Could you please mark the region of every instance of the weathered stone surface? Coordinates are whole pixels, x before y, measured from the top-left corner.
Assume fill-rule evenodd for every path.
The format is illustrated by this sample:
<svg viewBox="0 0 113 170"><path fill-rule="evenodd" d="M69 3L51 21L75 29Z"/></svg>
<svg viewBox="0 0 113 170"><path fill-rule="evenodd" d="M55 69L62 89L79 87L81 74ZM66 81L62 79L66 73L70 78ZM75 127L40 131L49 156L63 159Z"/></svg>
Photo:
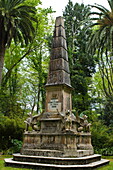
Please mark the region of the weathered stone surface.
<svg viewBox="0 0 113 170"><path fill-rule="evenodd" d="M53 85L66 84L64 85L71 86L70 77L69 65L68 61L67 46L65 36L65 32L63 19L62 17L58 17L55 24L55 28L54 32L53 39L51 54L51 58L50 62L49 73L47 82L46 86Z"/></svg>
<svg viewBox="0 0 113 170"><path fill-rule="evenodd" d="M60 112L64 113L68 110L72 110L72 106L71 93L71 88L67 88L67 86L60 85L58 86L50 86L52 87L48 86L46 88L46 109L45 107L46 112L55 112L53 113L57 112L57 110ZM54 105L53 103L54 101Z"/></svg>
<svg viewBox="0 0 113 170"><path fill-rule="evenodd" d="M61 165L85 165L96 161L100 161L101 160L101 156L97 154L89 156L76 158L66 158L52 157L36 156L28 155L14 154L14 160L17 161L28 162L41 163L45 163Z"/></svg>
<svg viewBox="0 0 113 170"><path fill-rule="evenodd" d="M62 47L66 50L67 50L66 40L62 37L54 37L53 40L53 45L52 46L53 48Z"/></svg>
<svg viewBox="0 0 113 170"><path fill-rule="evenodd" d="M70 73L69 68L69 63L65 60L64 60L61 58L57 59L55 59L50 61L50 65L49 72L60 70L63 70L67 72L68 73Z"/></svg>
<svg viewBox="0 0 113 170"><path fill-rule="evenodd" d="M58 59L58 58L62 58L67 61L68 61L68 54L66 50L62 47L58 47L51 50L51 60Z"/></svg>
<svg viewBox="0 0 113 170"><path fill-rule="evenodd" d="M49 159L45 157L45 159L43 159L43 157L37 159L37 157L36 160L40 160L39 161L38 163L34 161L35 159L35 158L29 158L25 156L27 155L21 155L24 156L20 162L18 159L20 158L16 158L17 160L17 161L9 158L7 159L5 159L5 166L19 167L24 168L36 169L47 170L76 170L74 169L81 170L90 170L95 169L101 166L109 164L109 161L104 159L99 160L96 158L97 159L96 162L94 157L94 160L93 158L91 163L88 163L91 156L87 157L86 156L84 160L84 156L81 160L78 160L78 163L77 162L77 160L73 160L71 157L71 161L72 159L74 163L75 161L77 164L73 164L68 158L66 161L62 160L62 158L59 158L59 161L54 158L52 159L52 156L49 163L48 161ZM52 161L56 163L52 163L51 162L52 160L54 160ZM61 162L61 164L58 164L58 162ZM69 164L64 164L66 162ZM82 164L84 163L86 162L86 164ZM73 158L76 159L78 158ZM69 163L70 161L70 165ZM43 162L40 162L41 161Z"/></svg>
<svg viewBox="0 0 113 170"><path fill-rule="evenodd" d="M61 26L64 27L64 22L63 17L59 16L61 17L57 17L55 23L56 28L57 26Z"/></svg>
<svg viewBox="0 0 113 170"><path fill-rule="evenodd" d="M75 144L76 142L76 134L71 133L59 133L55 131L55 132L50 128L49 134L47 129L47 131L46 132L44 128L44 131L45 133L36 134L32 133L26 133L24 137L23 148L22 146L21 154L25 154L30 155L34 154L31 152L35 152L35 155L40 155L40 153L42 154L39 149L54 151L56 150L56 154L58 150L59 151L59 155L58 156L62 157L66 157L70 155L71 156L77 156L77 149ZM44 153L44 155L48 156L48 153ZM52 154L54 153L53 152L49 152ZM50 131L51 131L53 132L50 133ZM51 156L50 154L49 156ZM53 156L55 155L51 155Z"/></svg>
<svg viewBox="0 0 113 170"><path fill-rule="evenodd" d="M55 28L53 37L59 37L62 36L65 40L66 38L65 34L65 30L63 26L63 25L57 25ZM61 24L62 24L62 23L61 22Z"/></svg>
<svg viewBox="0 0 113 170"><path fill-rule="evenodd" d="M56 22L53 41L53 46L52 53L56 56L51 57L48 78L46 86L46 103L45 112L36 119L40 122L40 131L36 132L26 132L24 138L23 146L20 154L35 155L51 156L66 157L72 157L84 156L93 154L93 148L91 144L91 134L89 133L79 132L78 129L80 129L83 124L87 126L86 122L87 120L83 118L75 117L72 113L72 106L71 93L72 89L70 81L69 65L68 60L68 56L64 57L67 53L66 48L67 48L66 43L64 25L62 16L56 19ZM58 50L62 50L59 57Z"/></svg>
<svg viewBox="0 0 113 170"><path fill-rule="evenodd" d="M70 86L70 74L66 72L63 70L59 70L55 71L51 71L49 74L49 75L46 86L49 85L55 85L64 84Z"/></svg>

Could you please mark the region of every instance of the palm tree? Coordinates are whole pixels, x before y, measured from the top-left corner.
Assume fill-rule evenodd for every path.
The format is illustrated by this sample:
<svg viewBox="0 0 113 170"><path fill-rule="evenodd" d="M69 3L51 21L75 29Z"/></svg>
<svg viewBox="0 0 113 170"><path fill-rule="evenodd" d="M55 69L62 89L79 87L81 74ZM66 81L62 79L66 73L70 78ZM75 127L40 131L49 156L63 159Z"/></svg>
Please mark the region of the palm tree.
<svg viewBox="0 0 113 170"><path fill-rule="evenodd" d="M110 7L110 10L106 9L104 6L97 4L90 6L95 8L99 11L97 12L93 12L89 13L90 16L94 16L90 18L93 22L93 24L89 26L92 27L93 27L93 31L90 37L88 45L88 51L90 51L93 55L96 53L98 57L99 68L101 75L103 84L103 88L105 93L107 97L112 99L113 101L113 0L107 0Z"/></svg>
<svg viewBox="0 0 113 170"><path fill-rule="evenodd" d="M13 38L15 43L19 41L22 45L25 44L27 45L32 39L35 29L33 25L33 21L37 22L35 15L36 13L36 8L32 6L28 5L25 4L25 0L0 0L0 85L1 83L2 77L2 73L4 62L4 58L6 49L11 46L10 45Z"/></svg>

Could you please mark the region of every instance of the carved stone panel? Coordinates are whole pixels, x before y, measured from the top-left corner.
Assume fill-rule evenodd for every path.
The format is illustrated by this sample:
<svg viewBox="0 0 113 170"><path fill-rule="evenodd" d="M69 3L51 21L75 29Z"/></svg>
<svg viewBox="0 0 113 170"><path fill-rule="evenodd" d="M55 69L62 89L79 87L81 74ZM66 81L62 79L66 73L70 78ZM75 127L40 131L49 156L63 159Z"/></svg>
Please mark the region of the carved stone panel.
<svg viewBox="0 0 113 170"><path fill-rule="evenodd" d="M53 87L49 86L48 86L46 90L46 112L54 112L54 113L56 112L57 114L57 110L60 112L66 112L67 110L71 110L72 108L71 93L71 89L70 89L66 86L60 86L56 87L52 86Z"/></svg>
<svg viewBox="0 0 113 170"><path fill-rule="evenodd" d="M47 133L51 134L52 133L56 133L61 132L61 120L49 120L47 121L42 121L41 126L41 132L43 133Z"/></svg>
<svg viewBox="0 0 113 170"><path fill-rule="evenodd" d="M47 90L46 91L46 111L49 112L57 112L57 108L61 113L62 107L62 98L63 98L61 90L58 88L53 87L52 89L52 87Z"/></svg>
<svg viewBox="0 0 113 170"><path fill-rule="evenodd" d="M48 109L50 112L53 111L57 111L57 109L61 111L61 102L58 101L58 99L51 99L49 103L48 104Z"/></svg>

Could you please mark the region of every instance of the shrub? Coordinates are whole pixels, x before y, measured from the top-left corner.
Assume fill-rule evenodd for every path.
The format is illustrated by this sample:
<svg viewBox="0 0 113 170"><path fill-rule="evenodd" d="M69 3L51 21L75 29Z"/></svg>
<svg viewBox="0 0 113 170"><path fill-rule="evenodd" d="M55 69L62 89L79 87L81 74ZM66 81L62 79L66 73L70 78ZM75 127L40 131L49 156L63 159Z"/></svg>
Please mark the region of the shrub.
<svg viewBox="0 0 113 170"><path fill-rule="evenodd" d="M15 147L18 147L16 146L18 142L18 141L22 141L24 127L24 123L23 123L24 121L19 118L13 119L8 118L10 117L4 116L0 116L0 135L1 133L0 138L0 150L9 150L7 149L14 147L16 149L14 149L14 150L18 149L16 148Z"/></svg>

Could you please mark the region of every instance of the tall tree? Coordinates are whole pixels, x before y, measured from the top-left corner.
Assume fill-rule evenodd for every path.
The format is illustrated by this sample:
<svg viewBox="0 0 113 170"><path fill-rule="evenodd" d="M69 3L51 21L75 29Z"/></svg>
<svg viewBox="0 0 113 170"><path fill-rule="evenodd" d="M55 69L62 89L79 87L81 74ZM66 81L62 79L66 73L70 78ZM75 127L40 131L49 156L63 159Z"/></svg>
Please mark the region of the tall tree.
<svg viewBox="0 0 113 170"><path fill-rule="evenodd" d="M36 30L36 35L33 40L31 44L30 42L27 46L21 47L21 44L15 45L14 41L13 40L9 49L7 49L6 54L4 67L3 74L2 82L1 86L2 88L0 92L0 113L2 113L5 115L10 116L10 117L14 115L17 116L22 116L27 114L25 113L31 110L35 112L37 107L37 112L42 111L43 107L45 104L44 99L45 101L45 95L44 86L46 79L47 75L48 59L48 54L49 56L47 42L48 42L47 38L50 33L51 35L51 29L50 18L48 22L48 14L52 13L52 9L42 9L37 7L38 28Z"/></svg>
<svg viewBox="0 0 113 170"><path fill-rule="evenodd" d="M74 89L73 92L73 108L78 110L83 111L88 110L88 109L90 105L90 99L88 93L88 87L91 82L91 77L92 75L95 71L95 59L90 55L86 53L86 49L85 48L88 40L88 36L91 31L91 29L87 30L87 33L84 32L84 30L85 26L89 25L89 21L85 22L82 22L86 19L86 15L90 10L90 8L89 7L84 5L85 4L77 4L79 3L73 4L71 0L69 0L69 1L66 7L65 8L65 12L64 10L63 15L65 19L65 25L67 41L68 48L69 62L70 66L71 78L72 85Z"/></svg>
<svg viewBox="0 0 113 170"><path fill-rule="evenodd" d="M92 54L92 55L96 54L97 55L99 60L98 59L99 68L103 84L103 88L107 98L108 98L113 101L113 0L107 0L109 5L109 10L104 7L104 6L97 4L90 7L97 9L96 12L90 12L89 15L94 22L89 26L92 27L93 27L93 31L90 37L88 45L88 52L89 50Z"/></svg>
<svg viewBox="0 0 113 170"><path fill-rule="evenodd" d="M25 0L0 0L0 83L1 85L2 77L2 72L4 64L4 59L6 48L8 48L10 45L13 38L14 40L14 42L20 41L22 45L24 44L28 44L32 39L35 30L34 26L32 22L34 21L37 22L35 15L36 13L36 8L30 5L26 5L25 2Z"/></svg>

